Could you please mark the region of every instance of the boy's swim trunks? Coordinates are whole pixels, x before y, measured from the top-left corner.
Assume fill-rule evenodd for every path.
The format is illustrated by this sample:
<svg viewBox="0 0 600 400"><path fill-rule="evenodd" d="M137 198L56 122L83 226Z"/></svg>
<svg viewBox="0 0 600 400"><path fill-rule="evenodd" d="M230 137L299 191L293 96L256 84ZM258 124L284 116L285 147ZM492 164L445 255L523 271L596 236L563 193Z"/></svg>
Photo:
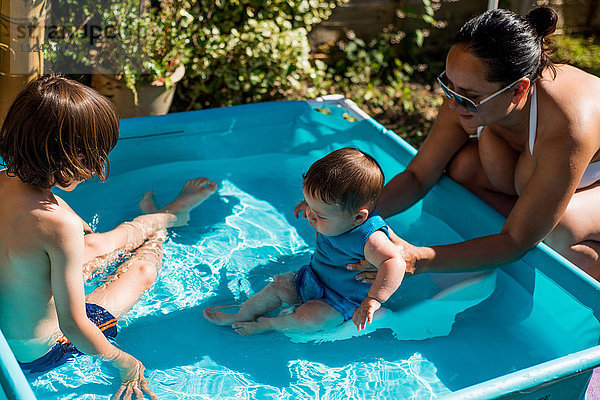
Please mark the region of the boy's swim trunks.
<svg viewBox="0 0 600 400"><path fill-rule="evenodd" d="M76 348L64 335L57 340L57 344L47 353L43 356L31 362L25 363L19 363L23 371L33 373L38 373L45 372L63 364L71 358L82 353L76 349ZM86 304L86 313L89 320L96 324L107 338L114 338L117 334L117 329L116 327L117 321L115 317L103 308L94 304Z"/></svg>
<svg viewBox="0 0 600 400"><path fill-rule="evenodd" d="M354 312L360 305L340 295L323 284L315 274L310 265L305 265L296 273L296 288L303 304L309 300L321 300L330 305L343 314L344 321L351 319Z"/></svg>

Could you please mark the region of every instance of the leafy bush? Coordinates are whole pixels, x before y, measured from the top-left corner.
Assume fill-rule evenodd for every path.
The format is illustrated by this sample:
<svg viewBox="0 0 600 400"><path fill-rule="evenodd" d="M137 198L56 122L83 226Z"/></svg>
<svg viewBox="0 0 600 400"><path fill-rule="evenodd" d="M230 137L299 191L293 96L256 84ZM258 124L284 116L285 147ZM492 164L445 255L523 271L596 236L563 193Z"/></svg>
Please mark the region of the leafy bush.
<svg viewBox="0 0 600 400"><path fill-rule="evenodd" d="M424 28L405 32L391 26L370 40L366 41L358 37L351 31L347 32L347 40L336 43L337 53L332 56L334 61L326 69L324 81L328 86L326 91L344 93L372 115L381 115L388 109L393 109L397 112L410 113L415 112L415 99L413 93L408 83L417 71L422 72L427 69L427 64L421 63L424 57L420 54L427 32L426 28L437 23L433 18L434 11L429 0L423 0L423 13L420 14L412 10L404 10L400 12L404 17L419 21Z"/></svg>
<svg viewBox="0 0 600 400"><path fill-rule="evenodd" d="M367 42L348 31L347 39L332 45L335 51L328 63L313 59L308 41L308 33L314 25L329 17L333 9L345 0L152 0L148 4L143 0L113 0L110 6L94 0L63 0L64 8L56 15L67 15L76 26L88 21L114 25L118 35L114 42L105 38L90 50L84 46L70 48L60 54L63 60L87 65L109 63L109 70L116 70L134 91L134 84L152 82L170 84L169 77L180 63L186 67L186 78L179 84L175 110L222 106L284 98L308 98L330 93L341 93L353 99L371 113L377 115L388 109L397 109L399 104L402 112L416 112L413 104L418 103L407 83L420 66L416 65L426 32L423 28L405 32L391 28ZM435 24L430 0L423 0L424 14L403 10L406 16L423 20L427 24ZM67 40L84 41L89 38L72 35ZM140 10L142 4L148 8Z"/></svg>
<svg viewBox="0 0 600 400"><path fill-rule="evenodd" d="M349 32L346 40L337 43L337 54L332 54L330 63L312 59L307 36L312 26L327 18L343 0L237 0L229 1L195 0L189 12L195 17L193 40L195 53L187 69L187 78L180 87L179 96L187 105L186 109L238 104L288 97L305 98L330 93L347 93L360 104L365 102L374 107L386 107L400 102L405 110L412 110L411 92L406 83L414 71L411 61L415 59L426 35L425 30L417 29L407 34L398 30L384 32L367 42ZM430 0L423 0L424 14L411 13L410 17L424 20L426 25L435 23ZM398 49L403 54L403 58L398 57Z"/></svg>
<svg viewBox="0 0 600 400"><path fill-rule="evenodd" d="M108 4L92 0L68 0L61 2L57 2L53 9L53 23L54 31L49 38L53 48L45 56L52 64L51 70L69 73L103 71L122 76L127 86L135 92L135 84L152 83L169 86L171 74L181 65L187 65L190 61L193 49L191 43L191 23L194 18L186 10L187 0L161 0L147 3L142 0L119 0Z"/></svg>
<svg viewBox="0 0 600 400"><path fill-rule="evenodd" d="M600 76L600 44L595 36L585 37L565 34L563 35L557 35L553 37L554 44L551 46L554 51L553 59L559 62L567 62L575 66L595 75Z"/></svg>
<svg viewBox="0 0 600 400"><path fill-rule="evenodd" d="M187 67L187 78L179 93L189 104L189 108L239 104L274 99L291 90L306 91L310 94L317 93L306 88L305 82L319 79L323 72L310 63L310 48L307 37L310 28L329 16L334 7L343 0L218 0L197 0L190 4L190 13L195 16L193 40L194 55Z"/></svg>

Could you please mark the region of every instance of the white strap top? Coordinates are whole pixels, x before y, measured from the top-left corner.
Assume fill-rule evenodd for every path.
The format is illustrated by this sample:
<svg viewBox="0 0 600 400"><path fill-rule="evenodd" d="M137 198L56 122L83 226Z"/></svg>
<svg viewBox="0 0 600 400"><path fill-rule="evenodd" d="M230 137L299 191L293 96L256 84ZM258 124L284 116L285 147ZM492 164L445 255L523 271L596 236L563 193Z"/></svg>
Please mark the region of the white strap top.
<svg viewBox="0 0 600 400"><path fill-rule="evenodd" d="M533 150L536 138L537 124L537 103L536 86L534 81L530 106L529 127L529 148L532 155L533 155ZM588 165L577 188L580 189L591 185L600 180L600 161L596 161ZM481 134L483 126L477 127L477 139Z"/></svg>
<svg viewBox="0 0 600 400"><path fill-rule="evenodd" d="M533 150L536 137L537 125L537 104L536 85L534 81L532 92L530 105L529 124L529 148L532 155L533 155Z"/></svg>

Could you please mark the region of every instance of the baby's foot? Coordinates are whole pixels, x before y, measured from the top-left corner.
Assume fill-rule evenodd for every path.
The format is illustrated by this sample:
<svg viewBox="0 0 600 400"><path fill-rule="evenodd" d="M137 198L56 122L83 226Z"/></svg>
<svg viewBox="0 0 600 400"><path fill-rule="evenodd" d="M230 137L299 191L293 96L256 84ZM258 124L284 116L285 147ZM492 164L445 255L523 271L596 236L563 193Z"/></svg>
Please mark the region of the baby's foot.
<svg viewBox="0 0 600 400"><path fill-rule="evenodd" d="M240 305L232 305L230 306L216 306L210 307L204 310L203 315L207 320L217 325L230 325L237 322L243 322L252 320L253 319L246 316L240 315L239 312L234 314L218 311L214 310L219 309L234 307L240 307Z"/></svg>
<svg viewBox="0 0 600 400"><path fill-rule="evenodd" d="M256 322L252 321L246 322L237 322L232 324L232 328L238 333L242 335L246 335L259 334L267 331L271 329L265 321L261 318Z"/></svg>
<svg viewBox="0 0 600 400"><path fill-rule="evenodd" d="M143 198L139 203L139 208L146 214L154 213L158 212L158 208L154 194L154 191L149 191L144 194Z"/></svg>
<svg viewBox="0 0 600 400"><path fill-rule="evenodd" d="M172 226L180 226L184 225L188 222L190 211L213 194L217 187L216 182L212 182L207 178L198 178L187 181L180 193L174 201L170 203L161 210L160 211L174 214L177 218L177 219Z"/></svg>

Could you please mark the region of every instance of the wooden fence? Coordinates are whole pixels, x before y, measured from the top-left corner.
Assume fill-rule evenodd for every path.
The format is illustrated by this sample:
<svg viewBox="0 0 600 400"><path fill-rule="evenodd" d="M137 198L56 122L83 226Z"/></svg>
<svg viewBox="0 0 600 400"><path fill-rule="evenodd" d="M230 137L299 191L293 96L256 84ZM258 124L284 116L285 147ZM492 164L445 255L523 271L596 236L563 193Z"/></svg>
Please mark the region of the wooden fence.
<svg viewBox="0 0 600 400"><path fill-rule="evenodd" d="M368 39L377 35L385 29L395 29L407 32L412 29L426 28L429 34L437 39L433 42L442 45L447 42L466 20L486 10L488 0L431 0L435 11L434 17L438 22L438 27L428 27L419 19L411 17L411 13L423 14L423 5L421 0L349 0L348 2L337 7L330 18L313 28L309 38L314 49L325 43L332 43L345 39L347 31L352 31L361 38ZM600 0L499 0L499 7L510 9L521 14L525 14L533 7L544 4L553 7L559 14L559 29L566 28L572 31L587 31L600 30Z"/></svg>

